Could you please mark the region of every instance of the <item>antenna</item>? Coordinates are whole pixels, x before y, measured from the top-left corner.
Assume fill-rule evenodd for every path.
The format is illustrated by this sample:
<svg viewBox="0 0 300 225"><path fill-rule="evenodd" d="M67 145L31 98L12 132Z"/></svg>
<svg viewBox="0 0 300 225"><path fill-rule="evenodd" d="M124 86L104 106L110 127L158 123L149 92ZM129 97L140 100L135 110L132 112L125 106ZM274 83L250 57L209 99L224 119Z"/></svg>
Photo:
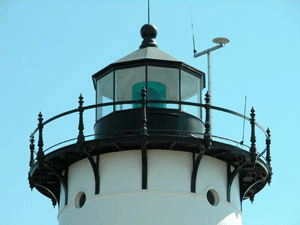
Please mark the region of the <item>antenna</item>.
<svg viewBox="0 0 300 225"><path fill-rule="evenodd" d="M191 0L190 2L190 11L191 23L192 33L193 47L193 53L196 54L197 50L196 52L195 43L194 33L193 22L192 13Z"/></svg>
<svg viewBox="0 0 300 225"><path fill-rule="evenodd" d="M150 24L150 0L148 0L148 24Z"/></svg>
<svg viewBox="0 0 300 225"><path fill-rule="evenodd" d="M240 142L241 146L244 142L244 138L245 126L245 116L246 110L247 96L245 96L245 100L244 111L244 115L243 126L242 141Z"/></svg>

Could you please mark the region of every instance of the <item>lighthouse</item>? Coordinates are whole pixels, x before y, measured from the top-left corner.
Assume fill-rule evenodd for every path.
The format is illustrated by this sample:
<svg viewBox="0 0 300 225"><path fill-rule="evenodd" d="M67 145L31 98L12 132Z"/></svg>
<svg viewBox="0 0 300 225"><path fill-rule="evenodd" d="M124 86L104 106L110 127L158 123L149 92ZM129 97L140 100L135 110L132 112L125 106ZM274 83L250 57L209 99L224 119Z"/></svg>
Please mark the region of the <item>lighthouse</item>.
<svg viewBox="0 0 300 225"><path fill-rule="evenodd" d="M38 117L38 125L30 137L29 185L50 199L53 205L58 205L58 225L151 225L155 224L174 225L207 225L228 224L235 225L242 224L242 202L247 199L253 200L255 195L271 182L272 172L270 150L270 129L266 130L256 122L253 107L249 117L225 108L212 105L210 93L203 93L206 86L205 73L161 51L156 42L157 30L154 25L146 24L141 29L142 42L137 50L100 70L92 76L96 99L94 105L85 106L83 96L79 96L78 107L45 120L41 112ZM212 110L237 117L250 123L249 145L232 140L225 136L216 136L212 131ZM50 123L58 119L62 120L70 114L78 114L78 135L73 139L58 143L49 149L45 148L47 141L44 131ZM84 115L87 110L95 110L94 135L85 134L85 120ZM256 132L262 132L265 136L263 149L256 146Z"/></svg>

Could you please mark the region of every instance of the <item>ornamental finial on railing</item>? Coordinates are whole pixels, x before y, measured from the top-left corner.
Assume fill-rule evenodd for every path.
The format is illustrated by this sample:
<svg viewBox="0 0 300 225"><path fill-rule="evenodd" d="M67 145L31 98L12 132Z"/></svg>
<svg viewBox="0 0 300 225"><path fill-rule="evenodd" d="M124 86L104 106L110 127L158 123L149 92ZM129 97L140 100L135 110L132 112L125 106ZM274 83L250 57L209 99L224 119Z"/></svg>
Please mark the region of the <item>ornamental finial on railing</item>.
<svg viewBox="0 0 300 225"><path fill-rule="evenodd" d="M250 201L253 205L255 195L252 193L251 193L249 197L250 199Z"/></svg>
<svg viewBox="0 0 300 225"><path fill-rule="evenodd" d="M207 150L209 150L211 146L211 128L210 113L211 108L210 101L210 96L208 92L207 92L205 96L206 96L205 99L206 102L205 107L206 112L205 129L204 139L205 145Z"/></svg>
<svg viewBox="0 0 300 225"><path fill-rule="evenodd" d="M144 135L148 135L147 122L147 103L146 105L147 101L147 91L145 87L144 86L141 92L142 100L142 121L141 134Z"/></svg>
<svg viewBox="0 0 300 225"><path fill-rule="evenodd" d="M250 149L251 157L251 162L254 163L255 163L257 157L256 144L255 127L255 111L253 107L252 106L251 113L251 117L250 121L251 127L251 139L250 137L251 145Z"/></svg>
<svg viewBox="0 0 300 225"><path fill-rule="evenodd" d="M266 132L267 132L266 144L267 152L266 158L267 164L270 170L270 173L268 177L268 184L270 184L271 183L272 173L271 161L270 148L271 141L270 136L271 136L269 127Z"/></svg>
<svg viewBox="0 0 300 225"><path fill-rule="evenodd" d="M35 149L34 142L34 137L32 134L30 137L30 160L29 165L31 168L34 162L34 147Z"/></svg>
<svg viewBox="0 0 300 225"><path fill-rule="evenodd" d="M79 123L78 127L79 133L77 139L79 146L83 146L82 145L85 140L84 134L83 132L84 128L83 119L83 110L84 112L83 103L84 103L82 94L80 94L78 104L79 102L78 112L79 110Z"/></svg>
<svg viewBox="0 0 300 225"><path fill-rule="evenodd" d="M39 121L38 128L39 132L38 147L37 159L39 167L42 167L43 165L44 152L43 151L43 116L41 112L40 112L38 116L39 117L38 120Z"/></svg>
<svg viewBox="0 0 300 225"><path fill-rule="evenodd" d="M266 144L267 150L267 154L266 158L268 165L269 167L271 162L270 147L271 141L270 136L271 136L269 127L266 132L267 132Z"/></svg>

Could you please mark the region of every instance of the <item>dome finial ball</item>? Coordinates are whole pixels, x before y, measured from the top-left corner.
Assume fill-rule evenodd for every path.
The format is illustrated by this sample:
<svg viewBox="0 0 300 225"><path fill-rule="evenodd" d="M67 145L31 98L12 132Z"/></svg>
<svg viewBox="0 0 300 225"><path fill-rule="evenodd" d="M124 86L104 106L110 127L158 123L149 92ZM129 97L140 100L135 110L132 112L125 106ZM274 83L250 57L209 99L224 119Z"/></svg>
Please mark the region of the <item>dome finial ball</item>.
<svg viewBox="0 0 300 225"><path fill-rule="evenodd" d="M154 25L150 24L146 24L144 25L143 25L140 32L143 39L148 38L152 39L156 38L157 34L157 29Z"/></svg>

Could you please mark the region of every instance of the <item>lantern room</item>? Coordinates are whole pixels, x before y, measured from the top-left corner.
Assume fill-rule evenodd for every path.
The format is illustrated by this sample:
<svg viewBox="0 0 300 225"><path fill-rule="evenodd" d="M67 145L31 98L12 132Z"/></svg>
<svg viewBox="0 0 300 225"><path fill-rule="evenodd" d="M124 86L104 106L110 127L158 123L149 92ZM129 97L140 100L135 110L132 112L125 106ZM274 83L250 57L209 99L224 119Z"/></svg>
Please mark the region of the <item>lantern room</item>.
<svg viewBox="0 0 300 225"><path fill-rule="evenodd" d="M178 125L170 124L166 127L162 127L157 124L154 127L159 129L184 130L188 132L196 126L199 133L199 127L203 126L201 119L202 115L201 108L183 103L187 102L199 104L202 98L201 94L202 90L205 86L204 73L161 51L158 47L154 38L158 35L155 25L147 24L141 28L141 34L143 41L138 50L111 64L95 74L93 76L94 85L96 90L96 104L109 103L105 106L96 108L96 118L95 133L99 134L109 130L113 132L115 127L119 132L122 126L128 131L136 128L132 122L127 124L125 119L133 116L138 112L141 105L138 101L142 99L141 92L144 87L147 91L147 107L152 117L155 113L155 118L151 118L162 124L164 120L175 122ZM191 126L180 127L180 122L182 117L187 118L191 121ZM174 113L179 119L174 121ZM123 116L122 122L117 118ZM115 120L118 124L113 126Z"/></svg>

